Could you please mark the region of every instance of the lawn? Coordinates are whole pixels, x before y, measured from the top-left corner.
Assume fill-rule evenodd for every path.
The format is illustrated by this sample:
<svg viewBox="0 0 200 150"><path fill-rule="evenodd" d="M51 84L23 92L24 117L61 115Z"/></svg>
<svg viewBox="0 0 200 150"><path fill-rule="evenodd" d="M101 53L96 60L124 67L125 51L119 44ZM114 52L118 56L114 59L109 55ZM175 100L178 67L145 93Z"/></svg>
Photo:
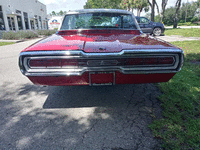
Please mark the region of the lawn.
<svg viewBox="0 0 200 150"><path fill-rule="evenodd" d="M162 103L161 105L163 109L163 118L159 120L155 119L151 125L149 125L153 132L156 138L163 139L164 143L163 146L167 149L179 150L182 149L193 149L195 150L200 148L200 88L200 65L191 63L191 61L200 61L200 41L183 41L179 42L175 42L171 43L180 47L184 50L185 54L185 61L181 71L176 74L169 82L157 84L163 93L159 98Z"/></svg>
<svg viewBox="0 0 200 150"><path fill-rule="evenodd" d="M0 46L9 45L14 44L14 42L0 42Z"/></svg>
<svg viewBox="0 0 200 150"><path fill-rule="evenodd" d="M200 37L200 28L193 28L187 29L183 29L177 28L179 29L166 29L164 33L164 34L169 36L172 35L179 35L185 37Z"/></svg>

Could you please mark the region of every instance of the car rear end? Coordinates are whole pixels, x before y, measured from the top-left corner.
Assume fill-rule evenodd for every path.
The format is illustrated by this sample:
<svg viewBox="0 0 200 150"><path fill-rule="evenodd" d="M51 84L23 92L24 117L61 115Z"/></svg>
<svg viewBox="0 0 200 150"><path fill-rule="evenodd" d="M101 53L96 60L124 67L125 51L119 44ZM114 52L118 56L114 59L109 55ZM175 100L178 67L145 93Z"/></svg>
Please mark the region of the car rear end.
<svg viewBox="0 0 200 150"><path fill-rule="evenodd" d="M104 85L127 84L145 83L166 82L172 78L175 73L179 71L183 63L183 53L180 49L168 50L162 49L154 51L150 49L146 50L142 49L140 50L124 50L120 52L116 53L86 53L82 51L54 51L46 52L48 51L32 52L22 52L20 56L19 63L20 68L23 74L29 78L32 82L36 84L47 85Z"/></svg>
<svg viewBox="0 0 200 150"><path fill-rule="evenodd" d="M104 85L127 84L147 83L166 82L174 76L176 72L180 71L183 61L183 52L182 50L171 45L153 38L142 34L134 17L130 12L123 10L118 10L96 9L94 10L84 10L71 12L65 16L61 27L57 34L32 45L20 53L19 64L21 72L31 80L34 84L59 86L64 85Z"/></svg>

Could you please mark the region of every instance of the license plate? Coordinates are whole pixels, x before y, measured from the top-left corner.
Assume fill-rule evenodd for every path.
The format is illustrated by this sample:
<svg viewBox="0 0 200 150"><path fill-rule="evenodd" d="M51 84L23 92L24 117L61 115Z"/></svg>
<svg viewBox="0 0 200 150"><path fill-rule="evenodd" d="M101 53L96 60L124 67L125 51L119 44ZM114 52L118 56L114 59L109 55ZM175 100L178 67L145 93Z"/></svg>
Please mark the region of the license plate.
<svg viewBox="0 0 200 150"><path fill-rule="evenodd" d="M97 86L100 85L114 85L115 83L115 72L90 72L89 75L89 82L91 83L88 83L92 86L96 86L95 85Z"/></svg>

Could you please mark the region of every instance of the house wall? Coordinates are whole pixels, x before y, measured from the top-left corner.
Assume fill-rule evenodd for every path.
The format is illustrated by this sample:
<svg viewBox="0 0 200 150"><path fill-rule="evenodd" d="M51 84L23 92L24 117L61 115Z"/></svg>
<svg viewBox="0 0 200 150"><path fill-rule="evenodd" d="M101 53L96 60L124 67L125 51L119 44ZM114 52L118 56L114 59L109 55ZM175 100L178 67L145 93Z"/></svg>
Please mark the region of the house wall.
<svg viewBox="0 0 200 150"><path fill-rule="evenodd" d="M0 12L1 13L3 13L4 27L4 29L1 27L0 31L1 30L5 30L8 31L13 30L17 31L19 30L42 29L46 29L48 28L47 15L46 5L45 5L37 0L0 0L0 5L2 8L2 12ZM23 13L27 13L27 15L25 14ZM37 24L38 21L38 26ZM32 27L31 25L32 22Z"/></svg>

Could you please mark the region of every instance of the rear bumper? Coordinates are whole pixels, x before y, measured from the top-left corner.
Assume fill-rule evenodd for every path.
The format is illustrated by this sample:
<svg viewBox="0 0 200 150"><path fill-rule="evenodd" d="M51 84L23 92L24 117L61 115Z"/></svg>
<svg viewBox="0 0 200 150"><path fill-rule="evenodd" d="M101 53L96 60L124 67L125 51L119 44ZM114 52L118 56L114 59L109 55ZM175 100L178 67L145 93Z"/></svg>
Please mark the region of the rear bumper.
<svg viewBox="0 0 200 150"><path fill-rule="evenodd" d="M19 66L22 73L30 79L34 84L47 85L57 86L68 85L90 85L90 76L91 72L112 72L114 76L114 82L111 84L130 84L147 83L166 82L174 76L176 72L180 71L183 63L183 51L179 49L147 49L149 50L144 49L140 50L124 50L118 53L86 53L82 51L54 51L48 52L50 51L34 52L24 52L20 54L19 62ZM103 59L103 60L108 58L112 59L119 58L131 58L129 57L137 58L142 56L149 57L149 56L153 57L171 56L173 57L175 61L172 65L168 66L164 65L149 65L139 66L135 65L127 66L94 66L96 67L91 66L72 68L69 67L65 68L31 68L29 65L29 60L37 58L70 58L81 59L81 58L94 60L97 59ZM98 77L104 80L101 76Z"/></svg>
<svg viewBox="0 0 200 150"><path fill-rule="evenodd" d="M166 82L170 80L175 74L176 73L168 73L144 74L123 74L119 72L115 72L115 84L134 84L149 83ZM83 75L79 76L60 76L56 77L44 76L31 76L27 77L35 84L44 85L56 86L75 85L90 85L89 80L89 72L85 72Z"/></svg>
<svg viewBox="0 0 200 150"><path fill-rule="evenodd" d="M98 71L118 71L124 74L137 74L160 73L174 73L179 72L183 63L183 51L179 49L155 49L157 50L151 49L143 49L141 50L124 50L118 53L86 53L82 51L54 51L48 52L50 51L34 52L23 52L20 54L19 61L19 66L22 73L26 76L80 76L84 74L85 72ZM81 59L83 58L89 60L102 59L104 60L110 58L108 59L123 58L137 58L142 56L147 57L160 57L171 56L175 59L175 63L172 65L154 65L136 66L138 65L130 66L87 66L79 67L71 68L73 67L61 68L31 68L29 65L29 61L30 59L41 58L56 58L60 59L64 58L69 59L73 58L74 59Z"/></svg>

